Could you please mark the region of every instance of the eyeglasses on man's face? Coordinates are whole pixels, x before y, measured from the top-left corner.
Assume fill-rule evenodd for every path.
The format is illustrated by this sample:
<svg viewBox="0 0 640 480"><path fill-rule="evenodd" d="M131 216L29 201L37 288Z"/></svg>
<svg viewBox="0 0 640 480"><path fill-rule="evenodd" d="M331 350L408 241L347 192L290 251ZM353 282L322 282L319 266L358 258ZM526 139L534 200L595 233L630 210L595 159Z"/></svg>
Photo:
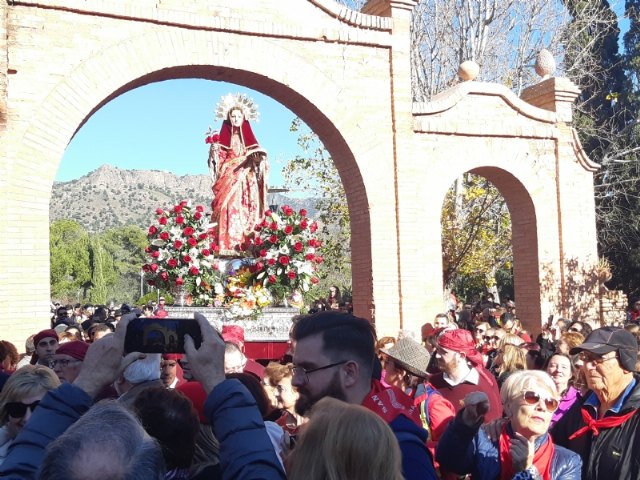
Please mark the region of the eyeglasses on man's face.
<svg viewBox="0 0 640 480"><path fill-rule="evenodd" d="M619 358L616 351L613 356L603 357L605 356L598 355L588 352L582 351L578 356L579 360L581 360L585 365L589 363L596 365L601 365L610 360Z"/></svg>
<svg viewBox="0 0 640 480"><path fill-rule="evenodd" d="M338 362L332 363L327 365L315 368L307 369L303 367L294 365L290 367L291 372L294 377L299 377L303 378L305 384L309 381L309 374L319 371L327 369L347 363L350 360L345 360Z"/></svg>
<svg viewBox="0 0 640 480"><path fill-rule="evenodd" d="M56 368L54 367L59 366L65 368L69 366L69 364L74 363L82 362L81 360L75 359L55 359L50 362L51 368Z"/></svg>

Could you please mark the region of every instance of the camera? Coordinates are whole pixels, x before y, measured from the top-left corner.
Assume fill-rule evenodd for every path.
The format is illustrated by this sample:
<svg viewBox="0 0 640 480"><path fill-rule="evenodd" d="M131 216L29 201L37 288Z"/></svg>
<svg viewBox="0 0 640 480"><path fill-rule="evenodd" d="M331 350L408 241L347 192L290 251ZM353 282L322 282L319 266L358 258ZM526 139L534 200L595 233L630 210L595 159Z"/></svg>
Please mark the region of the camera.
<svg viewBox="0 0 640 480"><path fill-rule="evenodd" d="M193 340L195 347L199 348L202 342L202 336L198 322L194 319L188 318L152 318L138 317L128 323L125 339L125 352L155 353L184 353L184 335L189 334Z"/></svg>

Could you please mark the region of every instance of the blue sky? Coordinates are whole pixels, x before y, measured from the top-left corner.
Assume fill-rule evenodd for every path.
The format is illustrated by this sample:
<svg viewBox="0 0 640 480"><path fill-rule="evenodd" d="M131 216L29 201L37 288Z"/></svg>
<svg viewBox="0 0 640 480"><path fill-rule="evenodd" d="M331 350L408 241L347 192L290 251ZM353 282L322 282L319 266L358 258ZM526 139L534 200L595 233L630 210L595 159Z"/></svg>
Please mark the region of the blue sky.
<svg viewBox="0 0 640 480"><path fill-rule="evenodd" d="M260 120L251 124L261 146L268 151L271 169L270 174L270 186L282 185L281 169L288 160L301 152L297 146L297 134L288 131L295 114L271 98L253 90L233 84L199 79L182 79L154 83L130 91L116 98L94 113L78 132L67 147L56 177L56 181L68 181L82 176L104 164L108 164L126 169L146 169L167 170L179 175L207 173L208 146L204 143L205 133L210 125L218 131L221 123L214 119L216 106L221 97L228 93L247 93L259 106Z"/></svg>

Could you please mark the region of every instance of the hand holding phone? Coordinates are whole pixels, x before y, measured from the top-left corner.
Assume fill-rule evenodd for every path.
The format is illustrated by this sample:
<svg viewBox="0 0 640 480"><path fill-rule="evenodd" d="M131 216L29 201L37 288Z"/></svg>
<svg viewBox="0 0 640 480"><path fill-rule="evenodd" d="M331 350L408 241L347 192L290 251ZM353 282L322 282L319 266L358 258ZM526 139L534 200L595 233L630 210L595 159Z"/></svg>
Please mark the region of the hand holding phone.
<svg viewBox="0 0 640 480"><path fill-rule="evenodd" d="M139 317L130 321L128 325L125 340L125 351L130 352L155 353L185 353L184 344L185 335L190 335L196 347L201 347L202 337L199 324L196 320L187 318L151 318Z"/></svg>
<svg viewBox="0 0 640 480"><path fill-rule="evenodd" d="M185 349L191 370L194 376L202 385L208 395L213 389L217 385L225 380L224 365L224 360L225 344L220 334L208 321L204 315L195 312L194 316L200 328L202 336L202 342L198 349L193 339L188 334L185 339Z"/></svg>

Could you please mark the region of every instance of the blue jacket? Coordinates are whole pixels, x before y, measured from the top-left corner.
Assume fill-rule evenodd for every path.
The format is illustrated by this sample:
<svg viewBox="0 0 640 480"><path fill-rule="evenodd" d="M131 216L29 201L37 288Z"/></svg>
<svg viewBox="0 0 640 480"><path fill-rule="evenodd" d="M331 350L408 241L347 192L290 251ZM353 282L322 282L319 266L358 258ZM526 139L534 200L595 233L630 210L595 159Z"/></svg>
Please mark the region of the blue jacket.
<svg viewBox="0 0 640 480"><path fill-rule="evenodd" d="M286 479L266 430L261 416L254 399L248 391L238 380L229 379L216 386L207 399L205 406L205 412L210 421L215 437L220 441L220 461L223 473L223 479L245 480L256 479L270 480L275 479Z"/></svg>
<svg viewBox="0 0 640 480"><path fill-rule="evenodd" d="M436 480L437 478L431 455L426 446L427 431L422 428L417 426L412 420L401 414L389 424L398 441L402 456L402 465L403 475L406 480Z"/></svg>
<svg viewBox="0 0 640 480"><path fill-rule="evenodd" d="M436 453L436 458L442 468L455 473L462 474L471 473L474 480L494 480L500 477L500 469L499 448L497 443L492 442L488 435L478 426L469 428L461 422L461 411L446 429L437 446ZM556 445L551 468L553 480L581 480L582 461L578 455L565 448ZM536 449L547 439L547 433L536 440ZM533 477L527 472L518 478L533 479Z"/></svg>
<svg viewBox="0 0 640 480"><path fill-rule="evenodd" d="M224 469L223 479L251 480L249 479L282 480L286 478L281 468L272 445L267 434L258 409L253 398L242 384L236 380L225 380L212 391L205 404L205 410L211 422L214 432L220 443L220 462ZM92 399L81 389L71 384L65 383L45 396L26 425L17 437L5 461L0 467L0 478L14 480L35 480L44 456L47 445L58 437L92 406Z"/></svg>

